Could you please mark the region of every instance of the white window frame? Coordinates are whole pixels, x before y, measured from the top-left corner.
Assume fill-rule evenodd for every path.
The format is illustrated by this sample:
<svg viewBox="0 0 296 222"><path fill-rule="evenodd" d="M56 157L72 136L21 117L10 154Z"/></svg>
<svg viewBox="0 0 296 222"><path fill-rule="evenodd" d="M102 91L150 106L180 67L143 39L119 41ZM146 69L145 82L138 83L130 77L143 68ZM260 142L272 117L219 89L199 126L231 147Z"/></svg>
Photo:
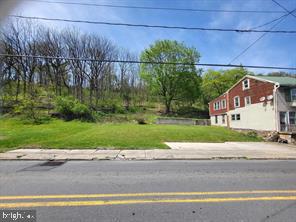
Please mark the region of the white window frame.
<svg viewBox="0 0 296 222"><path fill-rule="evenodd" d="M231 120L234 121L236 120L236 114L231 114ZM233 119L233 117L234 117L234 118Z"/></svg>
<svg viewBox="0 0 296 222"><path fill-rule="evenodd" d="M240 107L240 97L239 96L235 96L234 99L234 107L236 108ZM236 99L238 99L238 105L236 105Z"/></svg>
<svg viewBox="0 0 296 222"><path fill-rule="evenodd" d="M242 81L242 86L243 90L250 89L250 80L248 79L246 79ZM246 88L245 83L247 80L247 86Z"/></svg>
<svg viewBox="0 0 296 222"><path fill-rule="evenodd" d="M226 99L222 99L224 100L221 100L221 109L225 109L226 107Z"/></svg>
<svg viewBox="0 0 296 222"><path fill-rule="evenodd" d="M221 105L220 102L221 101L218 101L213 104L214 108L214 110L220 110Z"/></svg>
<svg viewBox="0 0 296 222"><path fill-rule="evenodd" d="M251 97L250 96L246 96L245 98L244 96L245 106L251 105ZM247 103L247 99L249 98L249 103Z"/></svg>
<svg viewBox="0 0 296 222"><path fill-rule="evenodd" d="M234 121L240 121L241 119L241 114L239 113L235 113L237 114L231 114L231 120ZM237 118L239 115L239 119ZM234 117L234 118L233 119L233 117Z"/></svg>

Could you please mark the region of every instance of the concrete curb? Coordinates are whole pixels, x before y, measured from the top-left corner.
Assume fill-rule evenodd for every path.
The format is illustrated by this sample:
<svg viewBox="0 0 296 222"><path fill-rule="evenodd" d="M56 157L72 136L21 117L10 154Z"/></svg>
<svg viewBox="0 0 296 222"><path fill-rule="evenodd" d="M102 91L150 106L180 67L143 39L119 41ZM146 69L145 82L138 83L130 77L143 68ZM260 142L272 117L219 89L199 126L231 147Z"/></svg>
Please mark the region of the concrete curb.
<svg viewBox="0 0 296 222"><path fill-rule="evenodd" d="M285 155L281 154L277 155L261 154L254 154L248 153L247 155L233 154L221 154L220 156L215 153L208 152L203 152L196 150L161 150L157 149L153 150L83 150L58 150L50 149L52 150L42 149L21 149L17 150L13 150L5 153L0 153L0 160L27 160L50 161L82 161L111 160L115 161L122 160L129 161L136 160L134 161L153 160L242 160L240 159L249 160L296 160L296 155L292 154L287 154Z"/></svg>
<svg viewBox="0 0 296 222"><path fill-rule="evenodd" d="M190 160L233 160L237 159L254 160L296 160L296 146L292 146L274 143L256 142L236 142L214 143L210 143L169 142L165 143L172 149L125 150L113 149L72 149L20 149L9 151L5 153L0 153L0 160L42 160L46 161L53 160L66 160L115 160Z"/></svg>

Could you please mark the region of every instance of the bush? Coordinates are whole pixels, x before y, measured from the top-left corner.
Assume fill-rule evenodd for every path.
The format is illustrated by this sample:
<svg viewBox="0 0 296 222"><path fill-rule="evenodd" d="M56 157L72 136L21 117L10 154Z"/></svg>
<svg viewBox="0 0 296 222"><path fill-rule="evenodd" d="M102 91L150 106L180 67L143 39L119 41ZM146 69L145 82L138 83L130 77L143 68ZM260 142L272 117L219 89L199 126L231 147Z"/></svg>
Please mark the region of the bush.
<svg viewBox="0 0 296 222"><path fill-rule="evenodd" d="M257 138L258 136L257 132L255 131L250 131L245 134L249 137Z"/></svg>
<svg viewBox="0 0 296 222"><path fill-rule="evenodd" d="M50 120L50 117L41 112L41 111L38 107L39 103L37 99L35 98L23 98L18 101L18 102L14 107L13 113L16 115L21 115L24 119L25 120L35 124L41 124Z"/></svg>
<svg viewBox="0 0 296 222"><path fill-rule="evenodd" d="M56 104L55 102L57 112L61 115L64 119L69 120L77 119L87 121L95 121L95 116L89 108L85 105L81 103L77 100L71 97L58 97L56 100Z"/></svg>
<svg viewBox="0 0 296 222"><path fill-rule="evenodd" d="M147 123L144 117L136 117L136 120L138 124L143 125L147 124Z"/></svg>
<svg viewBox="0 0 296 222"><path fill-rule="evenodd" d="M121 114L125 114L126 113L126 109L122 106L115 104L114 103L112 107L114 111L114 113Z"/></svg>
<svg viewBox="0 0 296 222"><path fill-rule="evenodd" d="M73 111L72 111L75 105L75 100L73 98L69 97L57 97L55 105L56 105L56 108L57 112L67 117L71 118L73 114Z"/></svg>
<svg viewBox="0 0 296 222"><path fill-rule="evenodd" d="M128 108L128 112L133 113L141 112L146 111L141 107L131 106Z"/></svg>

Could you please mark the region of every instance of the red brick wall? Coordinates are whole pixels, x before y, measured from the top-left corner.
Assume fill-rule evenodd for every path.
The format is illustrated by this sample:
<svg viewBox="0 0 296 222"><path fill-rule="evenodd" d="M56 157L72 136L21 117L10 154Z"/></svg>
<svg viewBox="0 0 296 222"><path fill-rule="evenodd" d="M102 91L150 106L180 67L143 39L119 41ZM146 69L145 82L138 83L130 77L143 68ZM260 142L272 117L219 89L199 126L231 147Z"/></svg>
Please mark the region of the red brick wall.
<svg viewBox="0 0 296 222"><path fill-rule="evenodd" d="M233 110L234 108L234 97L239 95L240 99L240 107L244 107L245 105L244 97L249 96L251 97L251 104L260 103L261 103L260 99L261 97L265 97L269 95L273 95L274 84L273 83L265 82L249 78L250 80L250 89L243 90L242 83L242 81L246 79L246 78L241 81L233 88L229 91L229 110Z"/></svg>
<svg viewBox="0 0 296 222"><path fill-rule="evenodd" d="M227 111L227 95L225 94L223 95L222 95L213 100L209 103L209 108L210 116L217 115L224 113L228 112ZM218 101L222 101L224 98L226 101L226 108L224 109L214 110L214 103ZM221 102L220 106L220 108L222 104Z"/></svg>

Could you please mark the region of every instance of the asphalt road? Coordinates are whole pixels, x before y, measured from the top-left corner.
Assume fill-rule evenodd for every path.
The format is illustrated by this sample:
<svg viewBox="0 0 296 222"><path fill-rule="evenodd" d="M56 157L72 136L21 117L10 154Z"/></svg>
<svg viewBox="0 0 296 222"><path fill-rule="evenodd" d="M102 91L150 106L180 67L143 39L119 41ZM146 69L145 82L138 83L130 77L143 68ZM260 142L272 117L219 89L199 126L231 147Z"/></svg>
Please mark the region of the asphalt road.
<svg viewBox="0 0 296 222"><path fill-rule="evenodd" d="M93 221L133 221L156 222L165 221L169 222L180 221L213 221L238 222L275 221L296 222L296 161L274 161L220 160L218 161L71 161L58 166L39 166L45 162L29 161L0 161L0 209L37 209L37 221L43 222L78 221L84 222Z"/></svg>

